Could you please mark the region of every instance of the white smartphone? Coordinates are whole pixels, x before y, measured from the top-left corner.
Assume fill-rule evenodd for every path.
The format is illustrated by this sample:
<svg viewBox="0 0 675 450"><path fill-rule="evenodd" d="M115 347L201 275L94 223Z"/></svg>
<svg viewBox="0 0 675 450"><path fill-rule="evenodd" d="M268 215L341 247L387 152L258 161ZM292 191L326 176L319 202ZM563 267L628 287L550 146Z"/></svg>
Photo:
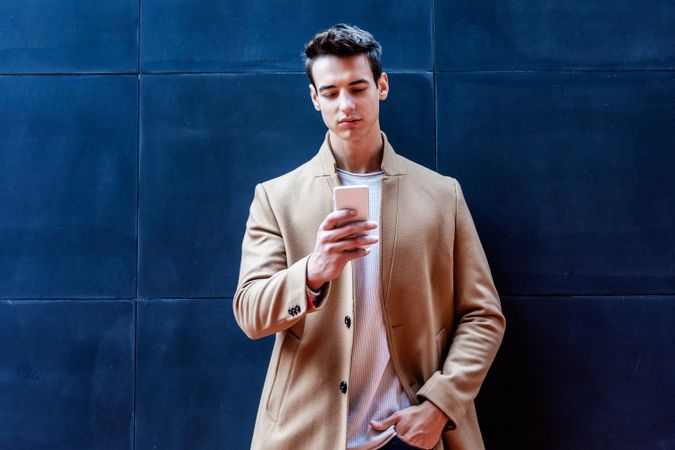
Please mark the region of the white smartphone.
<svg viewBox="0 0 675 450"><path fill-rule="evenodd" d="M343 209L353 209L357 211L356 216L349 220L349 222L365 220L368 220L369 196L369 190L367 185L352 185L350 186L339 186L335 187L333 192L334 208L335 211Z"/></svg>
<svg viewBox="0 0 675 450"><path fill-rule="evenodd" d="M334 211L345 209L353 209L357 212L355 216L346 221L339 223L338 226L357 221L368 220L369 212L369 189L367 185L352 185L350 186L338 186L334 188L333 195ZM359 233L359 235L366 235L369 233ZM364 250L369 246L363 246Z"/></svg>
<svg viewBox="0 0 675 450"><path fill-rule="evenodd" d="M360 220L368 220L368 186L361 184L356 184L352 186L336 186L333 190L333 210L336 211L342 209L356 209L356 215L348 220L339 223L338 227L348 223L356 222ZM367 236L368 232L348 236L348 238L359 236ZM367 249L370 245L365 245L360 248Z"/></svg>

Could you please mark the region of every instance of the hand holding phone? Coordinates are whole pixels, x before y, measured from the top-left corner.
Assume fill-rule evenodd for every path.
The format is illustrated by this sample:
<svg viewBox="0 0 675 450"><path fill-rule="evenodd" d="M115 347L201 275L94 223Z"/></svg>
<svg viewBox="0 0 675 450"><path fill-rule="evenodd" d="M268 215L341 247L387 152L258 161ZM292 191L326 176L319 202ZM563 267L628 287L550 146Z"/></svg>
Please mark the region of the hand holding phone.
<svg viewBox="0 0 675 450"><path fill-rule="evenodd" d="M365 185L352 185L348 186L339 186L334 188L334 211L349 209L356 210L356 215L350 220L339 223L338 226L342 226L350 223L368 220L369 204L369 188ZM346 237L350 239L361 236L368 236L368 231L360 233L354 233ZM366 250L370 246L368 245L358 247Z"/></svg>
<svg viewBox="0 0 675 450"><path fill-rule="evenodd" d="M321 224L317 233L315 248L310 257L307 264L307 286L311 289L316 291L326 282L333 280L339 276L347 262L365 256L370 253L369 246L378 242L378 237L368 235L369 231L377 228L377 223L368 220L368 187L364 185L356 186L342 186L334 189L334 211L329 214Z"/></svg>

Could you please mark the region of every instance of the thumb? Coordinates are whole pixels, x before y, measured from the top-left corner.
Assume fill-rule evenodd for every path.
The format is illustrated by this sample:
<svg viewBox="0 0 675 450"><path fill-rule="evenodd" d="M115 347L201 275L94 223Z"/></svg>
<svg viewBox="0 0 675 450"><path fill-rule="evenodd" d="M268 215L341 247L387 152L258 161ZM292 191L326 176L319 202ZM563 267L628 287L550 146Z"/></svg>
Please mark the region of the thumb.
<svg viewBox="0 0 675 450"><path fill-rule="evenodd" d="M385 430L391 426L396 424L399 420L399 415L398 417L397 411L388 417L380 421L372 420L370 421L370 425L374 430L381 431Z"/></svg>

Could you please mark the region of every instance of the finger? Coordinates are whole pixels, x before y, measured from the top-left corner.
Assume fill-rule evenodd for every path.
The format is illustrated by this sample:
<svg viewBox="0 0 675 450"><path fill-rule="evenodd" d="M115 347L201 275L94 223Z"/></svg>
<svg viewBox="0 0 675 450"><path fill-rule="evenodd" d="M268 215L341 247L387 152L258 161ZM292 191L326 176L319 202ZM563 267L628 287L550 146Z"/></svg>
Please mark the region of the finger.
<svg viewBox="0 0 675 450"><path fill-rule="evenodd" d="M363 249L365 248L355 248L355 249L339 252L335 252L339 262L335 262L342 267L350 261L366 256L372 252L369 248Z"/></svg>
<svg viewBox="0 0 675 450"><path fill-rule="evenodd" d="M372 420L370 421L370 425L374 430L381 431L385 430L391 426L396 424L399 419L398 413L395 413L380 421Z"/></svg>
<svg viewBox="0 0 675 450"><path fill-rule="evenodd" d="M352 209L343 209L334 211L327 215L320 227L321 229L326 230L331 230L335 228L337 224L343 221L350 219L356 215L356 210Z"/></svg>
<svg viewBox="0 0 675 450"><path fill-rule="evenodd" d="M346 256L346 260L349 261L362 257L366 256L372 252L369 248L364 249L362 248L358 248L353 250L344 252L342 254Z"/></svg>
<svg viewBox="0 0 675 450"><path fill-rule="evenodd" d="M348 252L353 251L362 247L371 245L376 244L380 239L376 236L361 236L342 240L331 245L331 250L337 253Z"/></svg>
<svg viewBox="0 0 675 450"><path fill-rule="evenodd" d="M375 230L378 226L377 222L372 221L360 221L354 222L340 226L338 225L337 227L330 231L330 235L329 239L333 241L338 241L350 236L351 235L356 235L367 234L371 230Z"/></svg>

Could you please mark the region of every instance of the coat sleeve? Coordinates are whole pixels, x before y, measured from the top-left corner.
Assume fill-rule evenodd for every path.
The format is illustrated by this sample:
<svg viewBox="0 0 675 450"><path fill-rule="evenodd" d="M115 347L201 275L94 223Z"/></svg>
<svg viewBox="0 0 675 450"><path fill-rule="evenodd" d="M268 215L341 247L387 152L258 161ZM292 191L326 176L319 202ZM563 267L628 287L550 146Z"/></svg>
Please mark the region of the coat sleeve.
<svg viewBox="0 0 675 450"><path fill-rule="evenodd" d="M238 285L233 300L233 311L237 322L249 338L258 339L289 328L302 320L305 314L319 309L324 302L320 301L329 293L330 282L322 288L321 296L314 302L320 306L314 306L308 298L306 291L306 268L309 255L288 266L283 238L263 184L257 184L250 210L242 245L242 252Z"/></svg>
<svg viewBox="0 0 675 450"><path fill-rule="evenodd" d="M499 297L494 284L486 257L459 183L453 179L456 192L456 217L453 253L454 303L456 327L442 369L434 373L416 394L420 397L429 400L442 410L449 418L448 428L461 427L461 421L468 407L477 395L484 379L501 343L505 328L505 319L502 313Z"/></svg>

